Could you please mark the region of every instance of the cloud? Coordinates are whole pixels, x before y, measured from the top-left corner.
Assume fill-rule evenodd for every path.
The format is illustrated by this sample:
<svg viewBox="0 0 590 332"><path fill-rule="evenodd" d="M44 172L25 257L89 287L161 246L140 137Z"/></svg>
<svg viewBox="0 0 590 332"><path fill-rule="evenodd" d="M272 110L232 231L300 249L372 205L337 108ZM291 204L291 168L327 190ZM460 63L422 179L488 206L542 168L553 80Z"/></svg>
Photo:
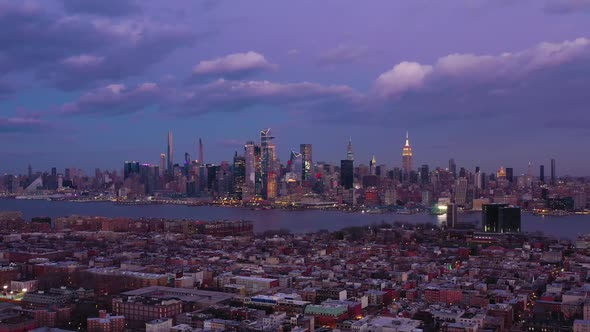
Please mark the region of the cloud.
<svg viewBox="0 0 590 332"><path fill-rule="evenodd" d="M365 46L361 46L343 45L341 44L335 48L328 50L319 55L318 60L319 65L327 65L350 64L355 63L360 61L366 57L368 53L368 48Z"/></svg>
<svg viewBox="0 0 590 332"><path fill-rule="evenodd" d="M43 78L52 81L62 89L71 90L91 86L96 83L111 81L119 81L129 77L141 75L144 71L154 64L160 62L176 48L188 46L195 40L195 36L187 30L180 28L156 26L149 26L143 28L138 37L132 44L122 44L104 51L103 55L82 54L74 55L63 60L54 65L45 67L38 75Z"/></svg>
<svg viewBox="0 0 590 332"><path fill-rule="evenodd" d="M154 83L144 83L134 88L129 88L122 84L114 84L88 92L74 101L61 106L61 113L67 115L80 115L84 114L112 116L135 113L151 108L175 114L197 115L213 112L235 112L242 111L255 106L284 108L298 106L313 109L319 109L330 105L355 103L361 96L351 88L346 86L326 86L314 83L305 82L299 83L280 83L265 81L232 81L220 79L209 84L192 86L184 88L166 88Z"/></svg>
<svg viewBox="0 0 590 332"><path fill-rule="evenodd" d="M137 0L62 0L65 11L69 13L82 14L102 15L107 16L123 16L140 13L141 9Z"/></svg>
<svg viewBox="0 0 590 332"><path fill-rule="evenodd" d="M546 0L544 7L544 12L552 14L559 14L584 13L590 13L590 0Z"/></svg>
<svg viewBox="0 0 590 332"><path fill-rule="evenodd" d="M113 116L140 112L149 108L156 107L166 101L168 97L165 95L165 91L156 84L147 82L130 89L122 84L113 84L88 92L77 99L76 101L64 104L61 108L61 113L65 115L96 115Z"/></svg>
<svg viewBox="0 0 590 332"><path fill-rule="evenodd" d="M48 123L42 120L37 117L22 117L18 116L16 117L0 117L0 133L30 133L39 132L47 129L50 127Z"/></svg>
<svg viewBox="0 0 590 332"><path fill-rule="evenodd" d="M233 78L242 77L257 73L275 69L277 65L270 63L262 54L252 51L244 53L236 53L217 58L210 60L205 60L198 63L193 69L193 77L199 77Z"/></svg>
<svg viewBox="0 0 590 332"><path fill-rule="evenodd" d="M552 69L580 59L590 60L590 39L584 38L579 38L571 41L567 40L560 43L554 43L544 42L525 50L513 53L504 53L497 55L451 54L440 58L432 65L426 65L413 62L403 62L396 65L390 70L380 75L375 82L375 91L379 96L396 98L408 92L414 92L424 89L446 89L453 86L465 88L488 84L511 84L536 72Z"/></svg>
<svg viewBox="0 0 590 332"><path fill-rule="evenodd" d="M67 17L57 14L53 14L42 8L28 2L10 1L0 1L0 28L3 32L0 36L0 44L2 44L2 57L0 57L0 73L23 70L28 70L37 66L57 61L68 56L70 52L79 53L84 50L90 52L107 45L112 39L111 35L98 29L90 22L74 17Z"/></svg>
<svg viewBox="0 0 590 332"><path fill-rule="evenodd" d="M401 62L393 67L392 69L380 75L375 82L375 88L378 95L385 97L397 97L411 90L421 88L424 84L427 76L431 74L433 70L432 66L424 65L414 62Z"/></svg>
<svg viewBox="0 0 590 332"><path fill-rule="evenodd" d="M45 81L59 88L67 90L79 89L112 80L120 80L131 76L143 74L146 69L163 59L176 49L192 45L200 36L184 26L153 21L147 18L129 18L115 19L107 17L84 17L57 12L26 2L0 0L0 42L2 49L0 60L0 75L15 72L33 72L37 78Z"/></svg>
<svg viewBox="0 0 590 332"><path fill-rule="evenodd" d="M309 82L295 83L281 83L266 81L233 81L220 79L212 83L197 87L185 94L186 98L182 102L183 113L195 115L215 111L240 111L255 106L287 108L296 106L317 109L333 104L356 102L361 96L350 87L342 85L333 85L327 86Z"/></svg>
<svg viewBox="0 0 590 332"><path fill-rule="evenodd" d="M65 114L90 114L119 115L153 109L166 114L192 116L216 112L245 112L254 109L267 109L313 117L318 121L394 126L423 125L452 121L459 122L470 119L488 119L512 117L504 123L523 121L543 126L540 118L549 119L548 115L558 113L560 118L569 117L573 119L590 104L590 94L586 93L590 75L590 40L581 38L573 40L556 43L542 43L524 50L494 55L454 54L443 56L427 65L409 61L399 63L376 78L372 89L364 94L346 85L326 85L310 82L286 83L261 80L237 80L219 79L208 83L177 86L170 84L146 83L133 88L118 84L90 91L71 103L61 106ZM98 59L82 57L72 63L95 63Z"/></svg>

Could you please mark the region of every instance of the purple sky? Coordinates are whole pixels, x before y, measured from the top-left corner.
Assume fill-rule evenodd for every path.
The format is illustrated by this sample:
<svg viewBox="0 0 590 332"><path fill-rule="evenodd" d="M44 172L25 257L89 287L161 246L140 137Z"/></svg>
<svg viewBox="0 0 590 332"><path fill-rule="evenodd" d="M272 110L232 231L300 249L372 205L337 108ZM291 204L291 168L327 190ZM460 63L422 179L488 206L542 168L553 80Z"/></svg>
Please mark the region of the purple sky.
<svg viewBox="0 0 590 332"><path fill-rule="evenodd" d="M589 175L590 156L586 153L590 140L590 0L521 0L393 1L305 0L291 1L167 0L0 0L0 172L24 172L30 162L37 171L51 167L120 168L124 160L158 163L159 154L165 151L167 131L173 130L177 163L186 151L196 158L198 137L203 137L206 163L231 159L234 150L242 151L244 140L257 140L260 129L272 127L280 159L285 160L300 143L313 143L315 161L335 162L345 157L348 138L352 136L357 162L367 163L374 153L379 163L399 167L406 129L410 132L415 165L447 166L449 157L470 170L478 165L491 172L502 166L514 168L517 174L523 173L531 160L536 174L540 163L549 167L549 158L557 159L558 175Z"/></svg>

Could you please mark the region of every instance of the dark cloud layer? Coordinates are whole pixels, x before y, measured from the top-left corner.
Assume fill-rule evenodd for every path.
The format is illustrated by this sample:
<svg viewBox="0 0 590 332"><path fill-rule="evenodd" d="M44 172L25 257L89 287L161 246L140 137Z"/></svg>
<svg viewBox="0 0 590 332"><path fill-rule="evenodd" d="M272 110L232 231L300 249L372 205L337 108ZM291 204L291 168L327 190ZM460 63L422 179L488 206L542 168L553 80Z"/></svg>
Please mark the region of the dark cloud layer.
<svg viewBox="0 0 590 332"><path fill-rule="evenodd" d="M229 80L219 79L210 83L177 88L148 83L129 89L122 85L114 85L87 93L77 100L62 107L63 113L115 115L133 113L151 108L172 114L199 115L207 113L244 111L259 106L284 110L295 109L314 115L318 120L357 123L406 125L410 124L473 119L493 115L509 116L516 120L530 115L532 110L538 114L556 114L573 117L590 102L586 89L590 72L590 39L579 38L558 43L542 43L524 50L496 55L452 54L440 58L430 65L413 62L401 62L376 78L372 90L364 93L344 85L325 85L314 83L284 83L256 80ZM220 59L200 68L220 72L230 67Z"/></svg>
<svg viewBox="0 0 590 332"><path fill-rule="evenodd" d="M0 75L17 72L34 72L38 78L59 88L68 90L79 89L110 80L122 80L131 76L140 75L152 65L161 61L178 48L192 45L199 35L183 26L142 19L87 18L56 12L32 3L0 0L0 43L3 47L0 51ZM101 1L66 1L66 6L96 8L91 6L116 10ZM131 6L131 2L122 2L117 6L127 6Z"/></svg>
<svg viewBox="0 0 590 332"><path fill-rule="evenodd" d="M140 13L142 11L138 0L62 0L64 8L67 12L72 13L89 14L109 16L123 16Z"/></svg>
<svg viewBox="0 0 590 332"><path fill-rule="evenodd" d="M590 13L590 0L547 0L544 7L545 12L552 14L561 14L584 13Z"/></svg>

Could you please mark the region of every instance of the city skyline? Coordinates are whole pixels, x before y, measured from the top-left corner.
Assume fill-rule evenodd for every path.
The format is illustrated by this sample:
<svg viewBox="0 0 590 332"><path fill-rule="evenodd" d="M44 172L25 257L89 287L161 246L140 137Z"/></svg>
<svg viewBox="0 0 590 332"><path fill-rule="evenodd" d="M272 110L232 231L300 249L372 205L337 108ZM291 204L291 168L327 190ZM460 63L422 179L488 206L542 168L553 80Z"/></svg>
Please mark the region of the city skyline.
<svg viewBox="0 0 590 332"><path fill-rule="evenodd" d="M0 4L0 22L7 33L0 38L4 46L0 54L0 138L2 142L0 172L23 172L30 163L37 169L73 167L110 169L128 159L160 164L159 154L167 150L161 138L169 130L173 132L177 163L185 151L198 157L195 141L202 136L207 148L207 161L226 161L262 128L272 127L279 159L287 160L288 152L308 143L313 145L313 161L337 162L342 159L341 144L353 136L356 160L367 164L374 154L381 164L399 164L399 138L409 129L415 153L413 165L444 165L450 157L466 168L495 169L501 165L514 167L516 174L525 173L529 161L548 168L551 157L558 161L558 175L586 176L590 158L578 152L578 146L590 142L587 129L589 97L586 91L590 58L589 7L585 1L556 0L538 1L513 1L403 2L377 1L369 3L304 1L279 5L269 0L249 4L220 1L88 1L78 4L65 0L15 2L2 0ZM24 39L32 48L19 47Z"/></svg>
<svg viewBox="0 0 590 332"><path fill-rule="evenodd" d="M458 175L457 165L454 157L448 160L449 166L445 168L444 163L438 164L413 163L413 152L409 137L409 131L406 131L404 141L398 157L401 157L400 161L389 164L382 162L376 162L376 157L374 153L369 161L364 161L353 158L357 151L353 147L353 141L351 136L346 143L346 148L342 158L338 161L331 161L320 159L314 163L311 159L311 152L313 144L308 143L300 144L301 153L291 150L286 154L290 157L281 158L282 151L277 151L276 146L271 142L273 165L277 162L289 169L295 166L290 164L293 160L298 158L300 165L296 166L302 174L312 171L311 167L319 163L324 163L336 165L343 161L348 160L353 162L354 167L361 165L369 167L370 172L374 172L374 168L380 165L384 165L392 169L399 168L403 178L408 179L411 172L419 173L426 166L426 170L445 169L451 172L454 176ZM168 131L167 136L166 153L160 153L157 163L147 160L125 159L124 163L131 162L144 165L158 166L162 174L167 173L174 167L186 167L190 161L205 165L219 165L230 162L234 158L239 156L248 160L248 154L254 153L252 149L256 146L263 151L262 144L278 137L270 136L272 128L267 128L260 131L259 140L249 140L244 142L241 149L236 148L231 157L215 161L203 162L204 148L202 138L198 138L194 153L200 157L193 160L190 156L192 151L183 151L179 154L184 156L182 162L173 158L178 151L173 150L173 131ZM537 173L531 169L533 162L529 161L525 171L513 173L514 165L501 164L495 168L487 169L478 165L470 167L458 165L468 172L475 173L481 170L489 175L497 172L506 173L505 168L511 172L510 176L521 176L528 175L537 177L543 181L545 175L544 168L546 164L550 173L547 179L552 182L561 176L575 176L570 174L557 174L556 158L550 158L547 163L538 163ZM52 166L46 170L35 170L35 172L53 172L57 169L79 169L90 174L97 168L85 170L74 165L62 167ZM123 168L116 166L104 168L103 170L114 170L118 171ZM30 176L33 170L33 165L29 163L27 167L27 172ZM305 164L305 152L309 154L311 163ZM13 174L26 174L18 171ZM248 170L245 177L249 177Z"/></svg>

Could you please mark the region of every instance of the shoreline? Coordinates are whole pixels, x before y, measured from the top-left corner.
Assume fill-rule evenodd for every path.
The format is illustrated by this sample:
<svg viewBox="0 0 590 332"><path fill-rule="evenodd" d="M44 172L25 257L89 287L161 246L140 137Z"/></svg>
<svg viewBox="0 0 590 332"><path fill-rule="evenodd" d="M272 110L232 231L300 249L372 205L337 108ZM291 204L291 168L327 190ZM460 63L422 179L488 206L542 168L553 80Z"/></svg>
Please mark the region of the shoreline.
<svg viewBox="0 0 590 332"><path fill-rule="evenodd" d="M392 215L407 215L424 214L436 216L439 215L445 215L445 213L431 213L428 209L422 208L407 209L403 207L363 207L365 206L352 207L343 205L335 206L306 206L296 205L288 207L284 207L276 205L270 206L251 206L240 204L226 204L207 201L167 200L163 200L119 201L111 199L65 199L51 195L37 197L33 196L26 197L20 196L0 196L0 200L37 201L62 202L71 203L110 203L116 206L146 206L161 205L166 206L211 207L232 208L256 211L265 211L276 210L293 212L310 211L334 211L357 214ZM590 210L578 211L546 210L540 211L522 209L522 213L530 214L540 217L565 217L575 215L590 215ZM481 213L481 210L459 210L458 212L463 215L468 215ZM333 205L339 204L334 202Z"/></svg>

